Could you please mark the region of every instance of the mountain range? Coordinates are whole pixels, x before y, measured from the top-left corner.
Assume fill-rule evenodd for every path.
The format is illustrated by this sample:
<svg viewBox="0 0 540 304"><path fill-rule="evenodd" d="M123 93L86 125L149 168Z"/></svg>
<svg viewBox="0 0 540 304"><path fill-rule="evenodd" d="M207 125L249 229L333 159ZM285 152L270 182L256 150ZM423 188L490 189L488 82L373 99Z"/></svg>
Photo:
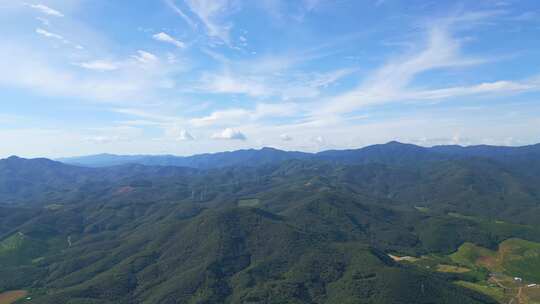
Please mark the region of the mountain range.
<svg viewBox="0 0 540 304"><path fill-rule="evenodd" d="M295 159L300 160L318 160L337 161L347 163L364 163L375 162L394 163L443 159L463 157L481 157L504 162L511 161L529 162L540 158L540 144L517 147L480 145L474 146L465 146L452 145L424 147L392 141L388 143L369 146L360 149L342 150L330 150L317 153L311 153L291 151L285 151L266 147L258 150L254 149L187 156L159 155L126 155L102 154L78 157L61 158L56 160L64 163L88 167L104 167L129 164L139 164L153 166L174 166L204 169L242 165L255 166Z"/></svg>
<svg viewBox="0 0 540 304"><path fill-rule="evenodd" d="M394 142L360 149L314 153L288 152L269 148L182 157L168 156L125 156L103 155L59 160L11 158L0 160L0 291L24 289L39 303L396 303L506 303L511 300L489 290L490 268L480 263L476 267L476 253L468 253L467 259L451 260L466 248L484 248L494 253L500 244L535 244L540 241L540 145L521 147L461 146L439 146L428 148ZM496 270L502 276L521 276L529 283L540 277L540 258L533 251L516 251L509 263ZM395 257L405 256L410 262L403 262ZM439 269L468 269L464 271L443 271Z"/></svg>

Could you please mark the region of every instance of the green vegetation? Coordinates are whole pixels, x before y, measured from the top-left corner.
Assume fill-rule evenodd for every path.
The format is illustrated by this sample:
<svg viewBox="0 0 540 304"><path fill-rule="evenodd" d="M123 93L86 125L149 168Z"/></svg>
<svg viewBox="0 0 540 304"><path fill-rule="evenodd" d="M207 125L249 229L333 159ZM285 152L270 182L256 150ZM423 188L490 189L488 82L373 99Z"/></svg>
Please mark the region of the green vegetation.
<svg viewBox="0 0 540 304"><path fill-rule="evenodd" d="M238 206L241 207L256 207L260 204L260 200L258 199L242 199L238 201Z"/></svg>
<svg viewBox="0 0 540 304"><path fill-rule="evenodd" d="M456 252L450 255L450 258L456 263L470 267L477 267L478 263L481 258L488 259L496 259L496 253L488 249L475 245L471 243L466 243L459 247L459 248Z"/></svg>
<svg viewBox="0 0 540 304"><path fill-rule="evenodd" d="M519 239L508 239L500 244L497 251L493 251L473 244L467 243L463 244L454 254L450 255L451 259L456 263L470 267L483 267L493 272L497 272L504 273L510 276L516 277L520 277L528 281L535 282L540 281L540 243L532 242Z"/></svg>
<svg viewBox="0 0 540 304"><path fill-rule="evenodd" d="M234 153L219 156L232 165L245 162L246 166L210 166L217 156L207 155L193 163L210 169L132 165L96 169L75 167L43 159L27 160L12 158L0 162L0 291L28 289L36 303L332 303L496 303L505 297L489 272L501 272L501 279L514 274L534 283L539 281L540 226L538 222L540 190L532 186L540 175L507 159L456 157L427 149L393 144L360 151L330 152L295 160L284 154L265 151L266 159L247 167L257 152L239 153L244 160L233 159Z"/></svg>
<svg viewBox="0 0 540 304"><path fill-rule="evenodd" d="M509 297L508 295L505 295L504 290L494 285L489 285L485 283L476 283L465 281L456 281L456 284L463 287L468 288L489 296L496 300L500 303L508 303Z"/></svg>
<svg viewBox="0 0 540 304"><path fill-rule="evenodd" d="M429 208L428 207L416 206L414 208L419 211L425 213L429 212Z"/></svg>

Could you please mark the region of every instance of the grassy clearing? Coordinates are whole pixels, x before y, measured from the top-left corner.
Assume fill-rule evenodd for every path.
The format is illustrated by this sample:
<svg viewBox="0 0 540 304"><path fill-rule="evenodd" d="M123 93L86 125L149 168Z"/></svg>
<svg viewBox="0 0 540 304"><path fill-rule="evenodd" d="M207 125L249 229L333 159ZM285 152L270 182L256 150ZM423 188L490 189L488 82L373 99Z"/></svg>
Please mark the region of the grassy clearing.
<svg viewBox="0 0 540 304"><path fill-rule="evenodd" d="M500 244L499 249L499 260L506 273L523 277L526 280L536 283L540 283L540 243L531 242L519 239L510 239Z"/></svg>
<svg viewBox="0 0 540 304"><path fill-rule="evenodd" d="M260 200L258 199L243 199L238 201L238 206L241 207L255 207L259 205L260 204Z"/></svg>
<svg viewBox="0 0 540 304"><path fill-rule="evenodd" d="M438 265L437 264L436 270L440 272L453 273L463 273L470 272L471 270L471 269L463 267L450 265L442 264Z"/></svg>
<svg viewBox="0 0 540 304"><path fill-rule="evenodd" d="M413 207L418 211L424 213L430 212L428 211L431 210L427 207L417 206Z"/></svg>
<svg viewBox="0 0 540 304"><path fill-rule="evenodd" d="M27 296L28 292L24 290L17 290L15 291L9 291L2 293L0 293L0 304L11 304Z"/></svg>
<svg viewBox="0 0 540 304"><path fill-rule="evenodd" d="M458 251L450 255L451 260L456 263L470 268L479 267L485 268L492 272L497 272L504 273L513 277L520 277L527 281L536 283L540 282L540 243L537 243L514 238L503 241L496 252L470 243L466 243L461 246Z"/></svg>
<svg viewBox="0 0 540 304"><path fill-rule="evenodd" d="M479 260L489 258L496 258L496 253L488 249L475 245L471 243L465 243L461 246L460 246L456 252L450 255L451 260L456 263L469 267L474 267L478 266Z"/></svg>
<svg viewBox="0 0 540 304"><path fill-rule="evenodd" d="M489 296L496 300L500 303L508 303L510 297L504 293L504 291L501 287L492 286L482 283L475 283L464 281L456 281L455 284L481 293Z"/></svg>
<svg viewBox="0 0 540 304"><path fill-rule="evenodd" d="M24 234L20 233L16 233L0 242L0 255L14 251L18 249L23 245L25 238Z"/></svg>

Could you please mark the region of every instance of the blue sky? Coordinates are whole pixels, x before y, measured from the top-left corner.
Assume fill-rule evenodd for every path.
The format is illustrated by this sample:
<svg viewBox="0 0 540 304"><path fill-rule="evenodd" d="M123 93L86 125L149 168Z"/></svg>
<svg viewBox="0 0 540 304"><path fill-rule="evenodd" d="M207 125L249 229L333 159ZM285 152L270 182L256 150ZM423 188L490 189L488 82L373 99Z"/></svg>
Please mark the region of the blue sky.
<svg viewBox="0 0 540 304"><path fill-rule="evenodd" d="M429 146L439 144L483 144L522 145L540 142L540 5L536 0L421 1L375 0L115 0L0 0L0 157L9 155L59 157L107 152L123 154L191 154L268 146L290 150L314 151L357 147L394 140Z"/></svg>

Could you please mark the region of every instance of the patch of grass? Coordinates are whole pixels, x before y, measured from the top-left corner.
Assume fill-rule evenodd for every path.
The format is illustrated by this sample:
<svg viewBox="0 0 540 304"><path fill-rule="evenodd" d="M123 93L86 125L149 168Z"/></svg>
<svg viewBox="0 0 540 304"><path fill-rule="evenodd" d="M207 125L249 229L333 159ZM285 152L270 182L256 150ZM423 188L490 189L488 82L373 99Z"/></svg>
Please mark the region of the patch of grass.
<svg viewBox="0 0 540 304"><path fill-rule="evenodd" d="M469 216L458 213L453 212L449 212L448 215L455 218L463 219L473 221L477 221L478 219L477 217Z"/></svg>
<svg viewBox="0 0 540 304"><path fill-rule="evenodd" d="M41 241L32 238L20 232L18 232L0 242L0 268L3 266L10 266L28 264L34 259L44 254L47 249L47 244Z"/></svg>
<svg viewBox="0 0 540 304"><path fill-rule="evenodd" d="M418 211L424 213L430 212L429 211L430 209L428 207L418 206L413 207Z"/></svg>
<svg viewBox="0 0 540 304"><path fill-rule="evenodd" d="M15 251L21 247L22 247L24 242L25 238L24 234L18 232L9 237L1 242L0 243L0 255L9 253L10 252Z"/></svg>
<svg viewBox="0 0 540 304"><path fill-rule="evenodd" d="M238 201L238 206L241 207L255 207L259 205L260 204L260 200L255 198L251 199L242 199Z"/></svg>
<svg viewBox="0 0 540 304"><path fill-rule="evenodd" d="M476 245L471 243L464 243L456 252L450 255L451 260L456 263L462 265L467 266L472 268L478 266L478 260L482 258L495 258L496 253L490 250Z"/></svg>
<svg viewBox="0 0 540 304"><path fill-rule="evenodd" d="M491 297L496 300L500 303L507 303L509 297L504 294L504 290L502 288L493 286L486 285L485 283L475 283L464 281L456 281L455 284L473 290Z"/></svg>

